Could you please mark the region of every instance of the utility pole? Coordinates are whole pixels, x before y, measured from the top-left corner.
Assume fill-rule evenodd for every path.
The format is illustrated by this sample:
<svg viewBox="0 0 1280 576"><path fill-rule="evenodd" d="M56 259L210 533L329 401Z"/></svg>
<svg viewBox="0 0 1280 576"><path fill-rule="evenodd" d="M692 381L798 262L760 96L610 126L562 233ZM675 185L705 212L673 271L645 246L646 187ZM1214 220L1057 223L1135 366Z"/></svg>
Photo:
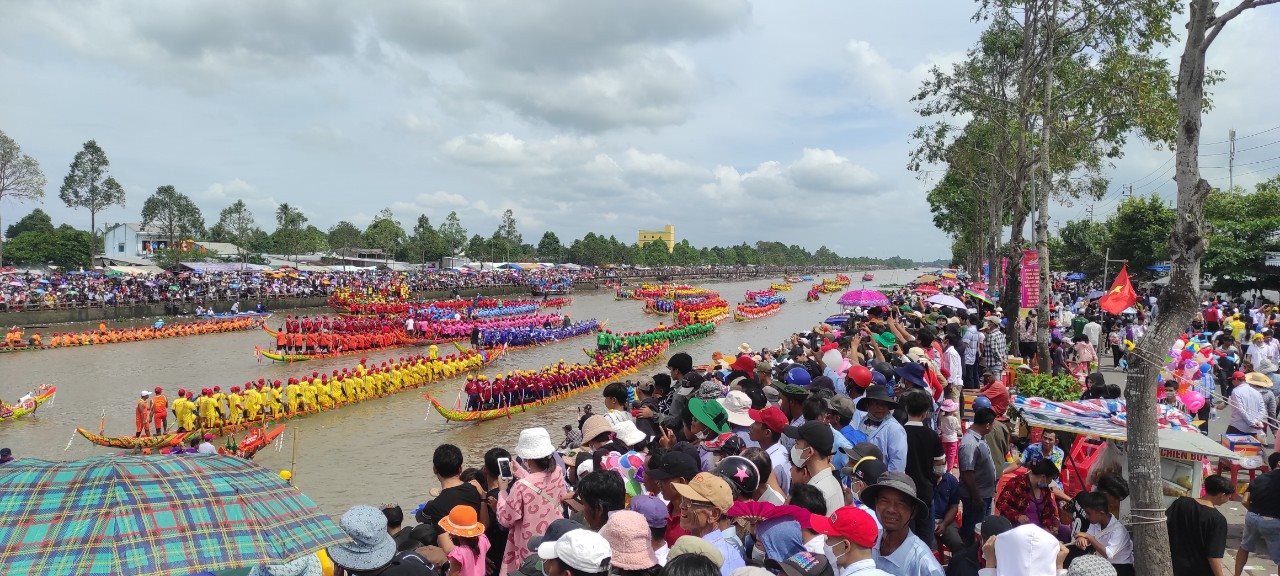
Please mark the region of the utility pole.
<svg viewBox="0 0 1280 576"><path fill-rule="evenodd" d="M1228 171L1229 169L1229 188L1234 188L1233 175L1233 168L1236 150L1235 140L1236 142L1236 133L1233 127L1229 132Z"/></svg>
<svg viewBox="0 0 1280 576"><path fill-rule="evenodd" d="M1103 287L1105 288L1109 286L1107 279L1109 276L1109 263L1112 262L1128 263L1128 259L1120 259L1112 260L1109 256L1111 250L1108 246L1104 259Z"/></svg>
<svg viewBox="0 0 1280 576"><path fill-rule="evenodd" d="M1093 218L1094 206L1091 202L1090 204L1086 210L1087 215L1090 222L1091 223L1093 222Z"/></svg>

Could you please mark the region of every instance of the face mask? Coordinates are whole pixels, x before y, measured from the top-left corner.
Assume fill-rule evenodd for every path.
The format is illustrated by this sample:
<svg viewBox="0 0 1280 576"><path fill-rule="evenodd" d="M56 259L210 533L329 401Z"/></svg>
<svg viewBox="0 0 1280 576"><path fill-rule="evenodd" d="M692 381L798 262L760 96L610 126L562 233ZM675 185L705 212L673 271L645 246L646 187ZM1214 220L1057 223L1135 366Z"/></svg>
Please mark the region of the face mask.
<svg viewBox="0 0 1280 576"><path fill-rule="evenodd" d="M700 442L708 440L708 434L704 431L700 431L695 434L695 439Z"/></svg>
<svg viewBox="0 0 1280 576"><path fill-rule="evenodd" d="M790 449L790 458L793 465L798 468L803 468L807 459L804 456L804 449L794 446Z"/></svg>
<svg viewBox="0 0 1280 576"><path fill-rule="evenodd" d="M843 553L839 554L836 553L834 547L829 545L824 545L824 552L827 557L834 560L838 562ZM848 553L848 548L846 548L845 553Z"/></svg>

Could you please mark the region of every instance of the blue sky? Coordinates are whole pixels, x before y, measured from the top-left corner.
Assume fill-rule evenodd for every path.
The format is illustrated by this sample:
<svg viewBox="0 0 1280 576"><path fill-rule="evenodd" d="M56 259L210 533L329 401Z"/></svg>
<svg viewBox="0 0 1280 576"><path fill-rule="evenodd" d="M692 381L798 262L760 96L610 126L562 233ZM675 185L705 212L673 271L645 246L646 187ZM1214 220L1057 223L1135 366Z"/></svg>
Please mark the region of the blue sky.
<svg viewBox="0 0 1280 576"><path fill-rule="evenodd" d="M919 122L907 100L930 66L954 63L977 37L973 3L948 0L879 3L837 2L506 0L400 2L199 1L4 3L0 46L0 127L39 160L50 182L44 206L56 219L87 227L88 214L63 207L56 194L71 159L84 141L95 138L112 159L112 173L127 189L128 205L99 215L99 223L136 221L143 201L157 186L171 184L197 201L210 225L224 206L242 197L268 230L278 202L295 203L322 229L344 219L363 227L381 208L390 207L408 227L420 212L437 222L456 209L469 231L490 234L504 209L512 208L527 241L550 229L566 241L593 230L633 241L636 229L674 223L680 236L701 245L772 239L814 248L824 244L846 255L945 257L949 243L930 223L924 193L932 183L905 170L910 132ZM1280 54L1280 9L1263 9L1234 21L1212 49L1210 63L1227 73L1205 122L1206 143L1222 140L1233 125L1241 136L1280 126L1272 101L1280 85L1264 54ZM1159 170L1169 155L1135 139L1111 172L1115 191L1127 183L1172 197L1172 184ZM1280 145L1240 153L1237 183L1249 185L1280 167ZM5 202L0 211L6 224L34 207ZM1280 141L1278 130L1241 141L1238 149ZM1054 208L1054 220L1081 216L1086 204ZM1115 208L1114 193L1095 207L1099 215ZM1225 182L1226 170L1206 169L1206 178Z"/></svg>

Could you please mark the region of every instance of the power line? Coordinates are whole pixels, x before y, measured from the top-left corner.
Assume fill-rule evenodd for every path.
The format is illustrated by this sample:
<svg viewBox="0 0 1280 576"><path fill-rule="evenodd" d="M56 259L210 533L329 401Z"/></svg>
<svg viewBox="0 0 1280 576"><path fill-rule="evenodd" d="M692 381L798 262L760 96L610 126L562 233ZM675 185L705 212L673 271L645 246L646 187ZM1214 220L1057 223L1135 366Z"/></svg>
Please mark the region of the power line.
<svg viewBox="0 0 1280 576"><path fill-rule="evenodd" d="M1235 138L1237 141L1249 138L1277 130L1280 130L1280 126L1274 126L1274 127L1244 136ZM1231 142L1230 138L1225 140L1219 141L1206 144L1202 143L1201 146L1209 146L1225 144Z"/></svg>

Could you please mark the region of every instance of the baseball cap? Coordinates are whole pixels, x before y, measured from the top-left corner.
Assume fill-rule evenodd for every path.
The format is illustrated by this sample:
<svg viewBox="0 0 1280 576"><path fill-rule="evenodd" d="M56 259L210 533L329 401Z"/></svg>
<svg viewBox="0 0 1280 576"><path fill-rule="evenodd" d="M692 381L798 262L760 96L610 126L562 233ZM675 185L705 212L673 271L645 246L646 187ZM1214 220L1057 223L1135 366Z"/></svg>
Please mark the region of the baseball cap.
<svg viewBox="0 0 1280 576"><path fill-rule="evenodd" d="M539 558L546 560L555 559L576 570L586 573L600 573L608 570L611 551L608 541L598 533L583 529L575 529L566 533L554 542L544 542L539 545L537 550Z"/></svg>
<svg viewBox="0 0 1280 576"><path fill-rule="evenodd" d="M801 426L787 426L783 432L787 437L804 440L820 454L826 456L831 455L834 442L834 435L829 425L821 422L808 422Z"/></svg>
<svg viewBox="0 0 1280 576"><path fill-rule="evenodd" d="M850 465L843 468L842 473L857 480L862 482L866 486L870 486L876 484L887 471L887 466L882 459L874 456L867 456L852 462Z"/></svg>
<svg viewBox="0 0 1280 576"><path fill-rule="evenodd" d="M834 576L834 571L825 554L816 554L806 551L795 553L780 564L780 569L785 576Z"/></svg>
<svg viewBox="0 0 1280 576"><path fill-rule="evenodd" d="M829 406L830 410L840 414L842 418L852 419L855 409L853 400L850 397L842 395L837 395L829 400Z"/></svg>
<svg viewBox="0 0 1280 576"><path fill-rule="evenodd" d="M676 450L671 450L660 455L647 463L645 471L647 475L655 480L677 479L689 478L697 474L700 468L698 460L688 453Z"/></svg>
<svg viewBox="0 0 1280 576"><path fill-rule="evenodd" d="M854 506L845 506L838 509L829 517L814 515L810 519L812 531L828 536L842 537L863 548L869 549L874 547L878 534L877 522L868 513Z"/></svg>
<svg viewBox="0 0 1280 576"><path fill-rule="evenodd" d="M748 415L753 421L762 423L767 428L777 433L782 433L787 426L789 421L784 413L777 406L767 406L762 409L748 409Z"/></svg>
<svg viewBox="0 0 1280 576"><path fill-rule="evenodd" d="M665 528L668 524L668 511L665 504L658 497L646 494L639 494L632 497L629 507L630 510L637 512L643 515L650 528Z"/></svg>
<svg viewBox="0 0 1280 576"><path fill-rule="evenodd" d="M676 483L672 485L683 498L695 501L710 503L723 512L727 511L733 502L732 489L724 479L710 472L699 472L688 484Z"/></svg>

